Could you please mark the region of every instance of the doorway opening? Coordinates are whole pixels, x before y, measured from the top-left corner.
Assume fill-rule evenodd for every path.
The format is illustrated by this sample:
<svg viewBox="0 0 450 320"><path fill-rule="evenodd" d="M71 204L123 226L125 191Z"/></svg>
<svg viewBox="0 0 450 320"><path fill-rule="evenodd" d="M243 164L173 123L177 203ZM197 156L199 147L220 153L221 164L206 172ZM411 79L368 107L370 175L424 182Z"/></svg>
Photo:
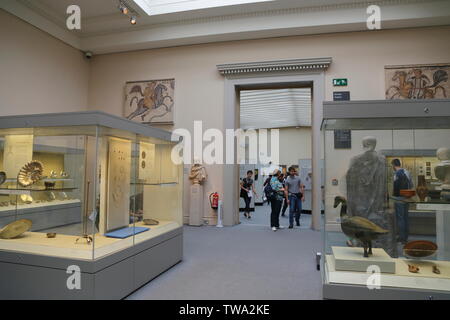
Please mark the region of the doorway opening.
<svg viewBox="0 0 450 320"><path fill-rule="evenodd" d="M270 216L271 212L270 199L265 191L265 187L269 182L274 169L280 170L282 175L280 181L285 184L284 180L288 175L290 166L295 169L303 187L300 213L300 226L296 225L296 214L289 220L289 209L287 199L283 200L279 219L280 225L287 228L290 224L295 228L310 228L311 224L312 200L312 100L313 82L294 82L287 83L248 85L237 86L236 91L239 120L238 127L244 130L252 130L268 129L268 156L274 156L274 152L278 152L278 157L269 163L262 163L260 158L252 159L248 139L243 141L245 150L245 164L240 164L238 172L239 190L237 205L239 214L239 222L251 226L270 226ZM278 130L278 143L276 147L271 145L270 130ZM262 151L258 149L258 155Z"/></svg>

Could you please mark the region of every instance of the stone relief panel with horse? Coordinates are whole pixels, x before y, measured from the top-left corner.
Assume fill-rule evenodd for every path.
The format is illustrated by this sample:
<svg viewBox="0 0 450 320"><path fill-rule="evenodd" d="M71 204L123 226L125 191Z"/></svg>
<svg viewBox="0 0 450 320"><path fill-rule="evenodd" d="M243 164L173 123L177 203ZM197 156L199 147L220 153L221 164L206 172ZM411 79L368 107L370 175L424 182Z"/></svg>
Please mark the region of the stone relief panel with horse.
<svg viewBox="0 0 450 320"><path fill-rule="evenodd" d="M386 99L434 99L447 98L450 93L450 84L448 79L450 70L450 64L438 64L434 65L419 65L397 66L385 66L385 77L386 89L385 93Z"/></svg>
<svg viewBox="0 0 450 320"><path fill-rule="evenodd" d="M163 80L157 80L133 82L127 82L125 88L125 98L124 115L127 119L145 124L158 123L173 123L174 92L175 80L173 79L167 79Z"/></svg>

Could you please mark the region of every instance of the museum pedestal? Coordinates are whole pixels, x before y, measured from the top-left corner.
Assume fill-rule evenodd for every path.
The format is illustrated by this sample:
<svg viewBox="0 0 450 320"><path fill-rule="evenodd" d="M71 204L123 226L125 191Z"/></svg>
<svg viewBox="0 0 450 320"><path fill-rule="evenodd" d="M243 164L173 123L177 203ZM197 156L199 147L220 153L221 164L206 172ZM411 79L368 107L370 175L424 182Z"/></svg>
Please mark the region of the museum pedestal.
<svg viewBox="0 0 450 320"><path fill-rule="evenodd" d="M370 266L378 266L381 273L395 273L395 261L386 253L384 249L378 248L372 248L373 254L368 257L363 257L363 249L359 247L358 248L344 247L334 247L333 245L332 249L335 266L335 269L341 271L353 271L366 272Z"/></svg>
<svg viewBox="0 0 450 320"><path fill-rule="evenodd" d="M199 184L193 184L190 188L190 198L189 221L189 225L194 226L199 226L203 225L203 186Z"/></svg>
<svg viewBox="0 0 450 320"><path fill-rule="evenodd" d="M55 256L0 250L0 281L1 285L0 300L13 299L122 299L180 261L183 255L182 232L182 226L171 231L121 250L115 252L98 259L84 259L62 258ZM73 273L68 270L79 270L80 287L69 289L67 283L72 283Z"/></svg>

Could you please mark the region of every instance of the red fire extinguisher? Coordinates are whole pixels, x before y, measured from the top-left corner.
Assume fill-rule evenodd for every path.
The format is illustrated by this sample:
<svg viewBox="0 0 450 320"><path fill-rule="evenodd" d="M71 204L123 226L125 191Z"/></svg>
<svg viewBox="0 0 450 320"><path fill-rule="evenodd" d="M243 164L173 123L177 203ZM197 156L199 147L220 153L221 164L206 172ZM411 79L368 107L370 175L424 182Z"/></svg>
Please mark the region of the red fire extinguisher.
<svg viewBox="0 0 450 320"><path fill-rule="evenodd" d="M219 198L219 194L216 192L209 194L209 196L210 204L212 209L217 209L218 207Z"/></svg>

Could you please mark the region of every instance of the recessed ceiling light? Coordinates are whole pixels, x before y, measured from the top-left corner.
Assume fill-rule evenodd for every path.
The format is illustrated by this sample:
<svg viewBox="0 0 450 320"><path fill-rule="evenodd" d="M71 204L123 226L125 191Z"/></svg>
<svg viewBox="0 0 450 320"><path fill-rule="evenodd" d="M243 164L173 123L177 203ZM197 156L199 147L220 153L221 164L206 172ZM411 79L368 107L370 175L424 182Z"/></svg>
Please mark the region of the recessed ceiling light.
<svg viewBox="0 0 450 320"><path fill-rule="evenodd" d="M129 10L122 1L121 3L120 1L120 3L118 7L121 12L121 13L126 14L130 13L129 12Z"/></svg>
<svg viewBox="0 0 450 320"><path fill-rule="evenodd" d="M135 25L137 22L135 15L134 17L133 15L130 19L130 23L133 25Z"/></svg>

